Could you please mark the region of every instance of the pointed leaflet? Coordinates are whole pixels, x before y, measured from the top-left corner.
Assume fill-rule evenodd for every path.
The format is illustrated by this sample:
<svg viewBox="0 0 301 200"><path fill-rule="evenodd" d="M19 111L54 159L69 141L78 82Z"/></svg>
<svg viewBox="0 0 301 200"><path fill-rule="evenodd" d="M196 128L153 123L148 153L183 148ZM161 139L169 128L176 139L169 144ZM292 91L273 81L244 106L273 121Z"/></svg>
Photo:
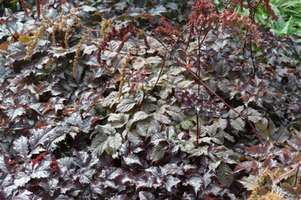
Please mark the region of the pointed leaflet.
<svg viewBox="0 0 301 200"><path fill-rule="evenodd" d="M116 113L111 113L108 119L108 120L113 127L116 128L120 128L126 124L127 123L129 119L129 115L127 114L120 113L114 114Z"/></svg>
<svg viewBox="0 0 301 200"><path fill-rule="evenodd" d="M14 180L14 184L18 186L22 186L21 187L25 186L26 183L31 179L29 175L23 172L18 172L20 173L17 173Z"/></svg>
<svg viewBox="0 0 301 200"><path fill-rule="evenodd" d="M218 168L217 171L217 175L219 180L222 185L226 185L228 187L232 184L233 178L232 172L229 166L224 163L221 163Z"/></svg>
<svg viewBox="0 0 301 200"><path fill-rule="evenodd" d="M183 90L187 88L192 84L195 82L193 81L183 80L185 81L181 81L181 82L177 84L177 88L181 90Z"/></svg>
<svg viewBox="0 0 301 200"><path fill-rule="evenodd" d="M272 136L274 140L275 141L281 143L283 143L288 140L291 134L290 133L287 129L286 127L281 127L283 126L279 127L276 133L272 135Z"/></svg>
<svg viewBox="0 0 301 200"><path fill-rule="evenodd" d="M166 116L162 114L156 112L154 113L153 114L153 118L163 124L170 124L171 123L170 119Z"/></svg>
<svg viewBox="0 0 301 200"><path fill-rule="evenodd" d="M66 139L66 133L62 131L57 131L55 132L53 133L55 134L51 134L50 137L51 145L49 147L50 150L54 150L58 147L57 144L58 143Z"/></svg>
<svg viewBox="0 0 301 200"><path fill-rule="evenodd" d="M238 117L239 115L235 112L232 110L230 110L229 113L229 117L233 119L234 118ZM234 109L239 113L242 113L243 109L244 111L244 106L239 106Z"/></svg>
<svg viewBox="0 0 301 200"><path fill-rule="evenodd" d="M162 159L164 155L169 148L169 147L168 143L164 142L162 143L160 143L157 145L152 149L152 154L151 152L150 159L153 161L151 162L156 162L161 159Z"/></svg>
<svg viewBox="0 0 301 200"><path fill-rule="evenodd" d="M122 136L123 138L127 137L127 139L129 142L142 141L142 139L140 135L138 134L136 129L132 130L134 131L129 131L125 130L123 131Z"/></svg>
<svg viewBox="0 0 301 200"><path fill-rule="evenodd" d="M1 65L0 68L1 73L0 74L0 84L2 84L9 75L13 72L12 68L8 67L6 67L3 65ZM19 75L18 75L17 77L23 77ZM23 81L23 78L22 79Z"/></svg>
<svg viewBox="0 0 301 200"><path fill-rule="evenodd" d="M134 122L146 119L149 115L143 111L139 111L135 113L133 117L133 122Z"/></svg>
<svg viewBox="0 0 301 200"><path fill-rule="evenodd" d="M40 94L42 94L46 92L51 91L52 87L47 81L44 81L40 83L37 89L37 92Z"/></svg>
<svg viewBox="0 0 301 200"><path fill-rule="evenodd" d="M162 58L158 56L151 56L153 57L148 57L146 60L146 62L150 64L151 63L158 64L162 63Z"/></svg>
<svg viewBox="0 0 301 200"><path fill-rule="evenodd" d="M155 200L155 196L151 193L146 191L140 191L139 194L139 199L142 200Z"/></svg>
<svg viewBox="0 0 301 200"><path fill-rule="evenodd" d="M157 133L161 131L161 127L159 123L159 122L153 119L145 119L147 120L139 121L137 124L137 126L138 134L142 136L147 137L151 136L153 134Z"/></svg>
<svg viewBox="0 0 301 200"><path fill-rule="evenodd" d="M42 160L38 165L35 165L38 167L34 168L34 169L32 173L31 172L31 177L34 178L45 178L50 176L52 168L51 170L50 166L51 162L49 161Z"/></svg>
<svg viewBox="0 0 301 200"><path fill-rule="evenodd" d="M82 118L80 114L78 112L74 112L68 117L66 117L65 121L70 124L73 125L77 126L82 122Z"/></svg>
<svg viewBox="0 0 301 200"><path fill-rule="evenodd" d="M218 88L222 91L227 93L228 91L229 93L229 86L228 88L229 81L226 79L221 79L223 80L219 80L217 83Z"/></svg>
<svg viewBox="0 0 301 200"><path fill-rule="evenodd" d="M217 128L217 123L213 123L212 125L208 126L206 126L207 131L209 135L209 136L214 137L215 133L216 135L217 130L218 126Z"/></svg>
<svg viewBox="0 0 301 200"><path fill-rule="evenodd" d="M112 92L103 100L102 105L103 107L107 107L111 106L115 99L116 100L118 97L118 92L114 91Z"/></svg>
<svg viewBox="0 0 301 200"><path fill-rule="evenodd" d="M233 143L235 143L235 140L233 136L228 133L224 131L221 131L217 134L221 136L222 136L222 137L227 139L228 140Z"/></svg>
<svg viewBox="0 0 301 200"><path fill-rule="evenodd" d="M59 189L59 182L58 178L51 178L53 179L48 179L48 180L44 182L40 182L39 185L40 186L43 188L44 188L45 192L47 192L47 193L51 195L49 196L53 196L54 192Z"/></svg>
<svg viewBox="0 0 301 200"><path fill-rule="evenodd" d="M167 107L165 112L173 118L173 120L178 121L182 121L183 119L183 114L181 112L181 108L177 106L171 106Z"/></svg>
<svg viewBox="0 0 301 200"><path fill-rule="evenodd" d="M230 119L230 123L233 129L234 128L235 130L242 131L243 131L245 126L245 121L244 121L240 118L236 118L234 119Z"/></svg>
<svg viewBox="0 0 301 200"><path fill-rule="evenodd" d="M257 145L255 146L253 146L249 148L246 148L246 150L251 152L255 154L253 155L257 157L260 156L266 156L268 152L266 148L267 147Z"/></svg>
<svg viewBox="0 0 301 200"><path fill-rule="evenodd" d="M138 165L142 166L142 162L141 164L139 157L135 154L132 154L128 156L124 156L123 158L126 165L138 164Z"/></svg>
<svg viewBox="0 0 301 200"><path fill-rule="evenodd" d="M269 138L272 139L272 133L271 128L272 130L272 124L268 125L270 126L268 127L262 124L256 123L255 122L255 127L259 134L261 135Z"/></svg>
<svg viewBox="0 0 301 200"><path fill-rule="evenodd" d="M151 138L151 143L155 145L154 146L158 145L159 143L167 140L167 139L164 135L160 133L158 133L154 134Z"/></svg>
<svg viewBox="0 0 301 200"><path fill-rule="evenodd" d="M219 118L217 122L219 128L220 126L221 130L223 130L227 127L228 123L229 122L225 119L221 118Z"/></svg>
<svg viewBox="0 0 301 200"><path fill-rule="evenodd" d="M286 182L285 182L281 184L281 187L285 189L287 191L292 194L295 194L295 190L291 185Z"/></svg>
<svg viewBox="0 0 301 200"><path fill-rule="evenodd" d="M221 77L225 77L228 73L229 69L229 67L225 62L224 60L220 60L215 66L215 71L217 76Z"/></svg>
<svg viewBox="0 0 301 200"><path fill-rule="evenodd" d="M95 170L94 170L90 168L81 168L78 170L78 174L75 175L74 178L79 180L80 183L85 184L91 184L92 182L92 178L95 173Z"/></svg>
<svg viewBox="0 0 301 200"><path fill-rule="evenodd" d="M5 155L0 154L0 170L4 172L9 173L11 169L10 166L9 161L9 157L8 157Z"/></svg>
<svg viewBox="0 0 301 200"><path fill-rule="evenodd" d="M178 174L180 170L180 169L178 165L174 163L172 164L169 163L165 165L164 164L163 168L165 172L165 173L169 175L170 173L171 175ZM182 175L184 174L179 174Z"/></svg>
<svg viewBox="0 0 301 200"><path fill-rule="evenodd" d="M97 125L95 128L95 129L98 133L113 134L116 132L115 128L110 125L111 124L108 124L104 125Z"/></svg>
<svg viewBox="0 0 301 200"><path fill-rule="evenodd" d="M54 130L56 129L50 129L48 125L47 127L43 127L35 129L33 129L30 131L31 135L29 139L29 143L31 148L32 149L39 145L45 146L44 145L48 144L50 135L54 134Z"/></svg>
<svg viewBox="0 0 301 200"><path fill-rule="evenodd" d="M186 118L180 122L182 128L186 130L192 130L190 129L194 126L192 120L191 122L190 118Z"/></svg>
<svg viewBox="0 0 301 200"><path fill-rule="evenodd" d="M256 181L258 178L258 176L249 175L248 177L244 176L241 180L237 181L240 182L248 191L252 191L257 184L257 181Z"/></svg>
<svg viewBox="0 0 301 200"><path fill-rule="evenodd" d="M11 81L9 86L14 87L19 85L20 84L25 82L25 80L23 76L24 75L18 75L12 80ZM1 67L0 69L1 71ZM0 76L1 78L1 74ZM4 72L5 74L5 71Z"/></svg>
<svg viewBox="0 0 301 200"><path fill-rule="evenodd" d="M96 157L96 156L90 154L84 151L77 151L76 149L72 149L72 152L75 158L74 159L74 164L77 166L81 168L83 167L87 168L91 168L99 162L99 161Z"/></svg>
<svg viewBox="0 0 301 200"><path fill-rule="evenodd" d="M162 15L159 13L166 12L167 12L167 9L162 5L156 5L156 6L148 11L150 13L148 14L157 15Z"/></svg>
<svg viewBox="0 0 301 200"><path fill-rule="evenodd" d="M216 176L213 172L209 170L209 171L206 172L206 174L204 174L203 178L204 182L204 186L207 187L210 183L211 185L212 179L213 178L217 177Z"/></svg>
<svg viewBox="0 0 301 200"><path fill-rule="evenodd" d="M252 108L247 108L249 109L246 109L242 112L243 116L244 114L245 116L247 111L248 118L249 120L255 123L257 123L262 119L262 115L256 110Z"/></svg>
<svg viewBox="0 0 301 200"><path fill-rule="evenodd" d="M250 161L245 161L247 162L240 163L236 166L233 172L234 173L236 173L243 170L248 169L254 169L258 168L258 166L256 162Z"/></svg>
<svg viewBox="0 0 301 200"><path fill-rule="evenodd" d="M167 175L166 182L164 184L165 187L168 192L172 192L172 189L171 188L175 186L178 186L176 185L182 181L178 178L171 175L169 175L168 177Z"/></svg>
<svg viewBox="0 0 301 200"><path fill-rule="evenodd" d="M298 143L291 140L288 140L287 142L289 146L293 148L294 150L299 151L300 151L301 147L301 145Z"/></svg>
<svg viewBox="0 0 301 200"><path fill-rule="evenodd" d="M188 186L188 185L192 186L193 190L194 190L195 194L196 195L200 189L203 183L202 177L198 174L196 172L196 174L188 176L190 178L186 179L186 180L183 184L183 185Z"/></svg>
<svg viewBox="0 0 301 200"><path fill-rule="evenodd" d="M7 111L6 111L8 116L10 119L10 121L12 121L17 117L23 115L25 112L26 114L26 112L25 108L21 107L9 107L11 108L7 109Z"/></svg>
<svg viewBox="0 0 301 200"><path fill-rule="evenodd" d="M95 138L94 137L91 143L91 146L89 150L93 153L91 154L98 156L102 154L103 152L107 147L108 143L107 138L107 134L105 133L99 133L101 134L97 134Z"/></svg>
<svg viewBox="0 0 301 200"><path fill-rule="evenodd" d="M122 101L117 105L116 110L120 112L127 112L133 108L135 106L136 102L135 100L130 98L125 98L127 99L122 99Z"/></svg>
<svg viewBox="0 0 301 200"><path fill-rule="evenodd" d="M14 146L15 147L13 147L15 151L16 151L20 154L22 154L19 156L23 156L26 157L29 151L28 144L28 139L26 137L22 136L20 138L13 142Z"/></svg>
<svg viewBox="0 0 301 200"><path fill-rule="evenodd" d="M122 138L120 134L118 133L117 133L113 136L109 136L108 141L108 146L112 148L114 152L114 153L121 147L122 143Z"/></svg>

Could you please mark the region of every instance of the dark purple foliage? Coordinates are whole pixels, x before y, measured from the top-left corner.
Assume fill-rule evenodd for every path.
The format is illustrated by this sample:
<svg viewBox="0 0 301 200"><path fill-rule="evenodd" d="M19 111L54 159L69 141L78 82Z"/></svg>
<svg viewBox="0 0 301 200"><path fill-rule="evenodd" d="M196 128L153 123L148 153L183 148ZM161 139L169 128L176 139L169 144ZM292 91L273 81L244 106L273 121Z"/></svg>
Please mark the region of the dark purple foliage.
<svg viewBox="0 0 301 200"><path fill-rule="evenodd" d="M251 19L241 17L231 9L218 13L215 5L208 0L200 0L188 5L185 1L163 1L159 4L151 1L118 2L114 1L96 2L87 0L77 5L68 1L36 1L37 5L43 5L41 12L34 7L25 12L14 13L7 8L0 22L0 150L0 199L91 199L132 200L179 199L245 199L252 195L264 196L272 193L288 199L297 199L301 193L299 166L301 161L300 106L300 56L301 48L294 37L279 37L253 23ZM232 6L236 6L239 1L232 1Z"/></svg>

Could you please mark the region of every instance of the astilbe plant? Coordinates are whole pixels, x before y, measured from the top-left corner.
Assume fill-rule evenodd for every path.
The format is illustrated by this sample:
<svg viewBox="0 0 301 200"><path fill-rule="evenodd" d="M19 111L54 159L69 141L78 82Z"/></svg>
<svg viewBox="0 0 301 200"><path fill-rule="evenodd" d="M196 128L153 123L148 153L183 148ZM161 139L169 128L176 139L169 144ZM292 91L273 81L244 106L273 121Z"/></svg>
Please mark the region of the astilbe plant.
<svg viewBox="0 0 301 200"><path fill-rule="evenodd" d="M296 199L300 194L299 178L300 154L300 134L296 129L292 137L290 126L299 129L300 106L299 91L300 46L295 42L295 38L279 37L256 25L253 20L227 9L219 13L211 1L201 0L185 6L182 1L143 4L142 0L134 11L128 3L118 2L111 10L114 14L127 13L109 20L107 9L114 1L99 2L93 7L88 5L90 1L79 3L57 1L53 4L47 1L35 1L42 10L33 15L33 9L28 12L29 16L12 13L8 10L1 20L0 28L6 30L1 37L1 80L0 105L1 113L0 198L42 199L210 199L267 198L271 197ZM175 17L179 9L193 8L186 22L179 22L181 29L177 30L167 16ZM251 10L251 2L229 1L233 8L239 4ZM147 14L143 13L148 6L153 6ZM99 20L99 13L108 19Z"/></svg>

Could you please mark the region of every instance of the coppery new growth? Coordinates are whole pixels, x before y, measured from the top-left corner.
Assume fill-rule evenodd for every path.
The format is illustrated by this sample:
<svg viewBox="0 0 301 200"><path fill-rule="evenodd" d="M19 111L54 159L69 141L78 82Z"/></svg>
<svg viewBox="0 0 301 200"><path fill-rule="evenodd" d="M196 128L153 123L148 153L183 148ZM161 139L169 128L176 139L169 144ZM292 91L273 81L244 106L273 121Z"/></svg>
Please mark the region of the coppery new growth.
<svg viewBox="0 0 301 200"><path fill-rule="evenodd" d="M229 10L223 10L221 14L216 13L216 9L214 4L212 4L210 0L200 0L189 5L193 5L193 11L189 17L189 24L196 27L200 27L201 31L205 30L207 32L212 29L217 25L221 24L225 30L226 26L227 27L232 29L235 33L237 33L243 40L244 38L240 31L235 28L236 25L240 25L250 31L256 44L259 45L260 35L256 25L253 21L244 15L240 16L239 17L240 13ZM233 1L235 5L238 1ZM195 35L199 35L199 33L194 33ZM192 33L191 29L189 34Z"/></svg>

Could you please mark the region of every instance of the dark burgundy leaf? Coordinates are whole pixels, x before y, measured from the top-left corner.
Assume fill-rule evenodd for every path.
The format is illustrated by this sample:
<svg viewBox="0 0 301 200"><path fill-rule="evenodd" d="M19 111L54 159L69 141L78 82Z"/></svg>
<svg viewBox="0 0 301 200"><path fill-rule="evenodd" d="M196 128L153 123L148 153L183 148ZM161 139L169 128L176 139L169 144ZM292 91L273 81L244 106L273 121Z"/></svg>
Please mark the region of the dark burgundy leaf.
<svg viewBox="0 0 301 200"><path fill-rule="evenodd" d="M142 200L155 200L155 196L151 193L146 191L140 191L139 194L139 199Z"/></svg>
<svg viewBox="0 0 301 200"><path fill-rule="evenodd" d="M132 154L128 156L124 156L124 160L127 165L135 164L139 164L138 165L142 166L142 162L141 164L139 157L135 154Z"/></svg>
<svg viewBox="0 0 301 200"><path fill-rule="evenodd" d="M9 164L9 157L5 156L7 155L1 155L0 153L0 167L1 171L8 173L10 172L11 168Z"/></svg>
<svg viewBox="0 0 301 200"><path fill-rule="evenodd" d="M166 178L165 183L164 185L168 192L172 192L172 187L178 188L177 187L177 186L181 181L180 179L171 175L168 175Z"/></svg>

